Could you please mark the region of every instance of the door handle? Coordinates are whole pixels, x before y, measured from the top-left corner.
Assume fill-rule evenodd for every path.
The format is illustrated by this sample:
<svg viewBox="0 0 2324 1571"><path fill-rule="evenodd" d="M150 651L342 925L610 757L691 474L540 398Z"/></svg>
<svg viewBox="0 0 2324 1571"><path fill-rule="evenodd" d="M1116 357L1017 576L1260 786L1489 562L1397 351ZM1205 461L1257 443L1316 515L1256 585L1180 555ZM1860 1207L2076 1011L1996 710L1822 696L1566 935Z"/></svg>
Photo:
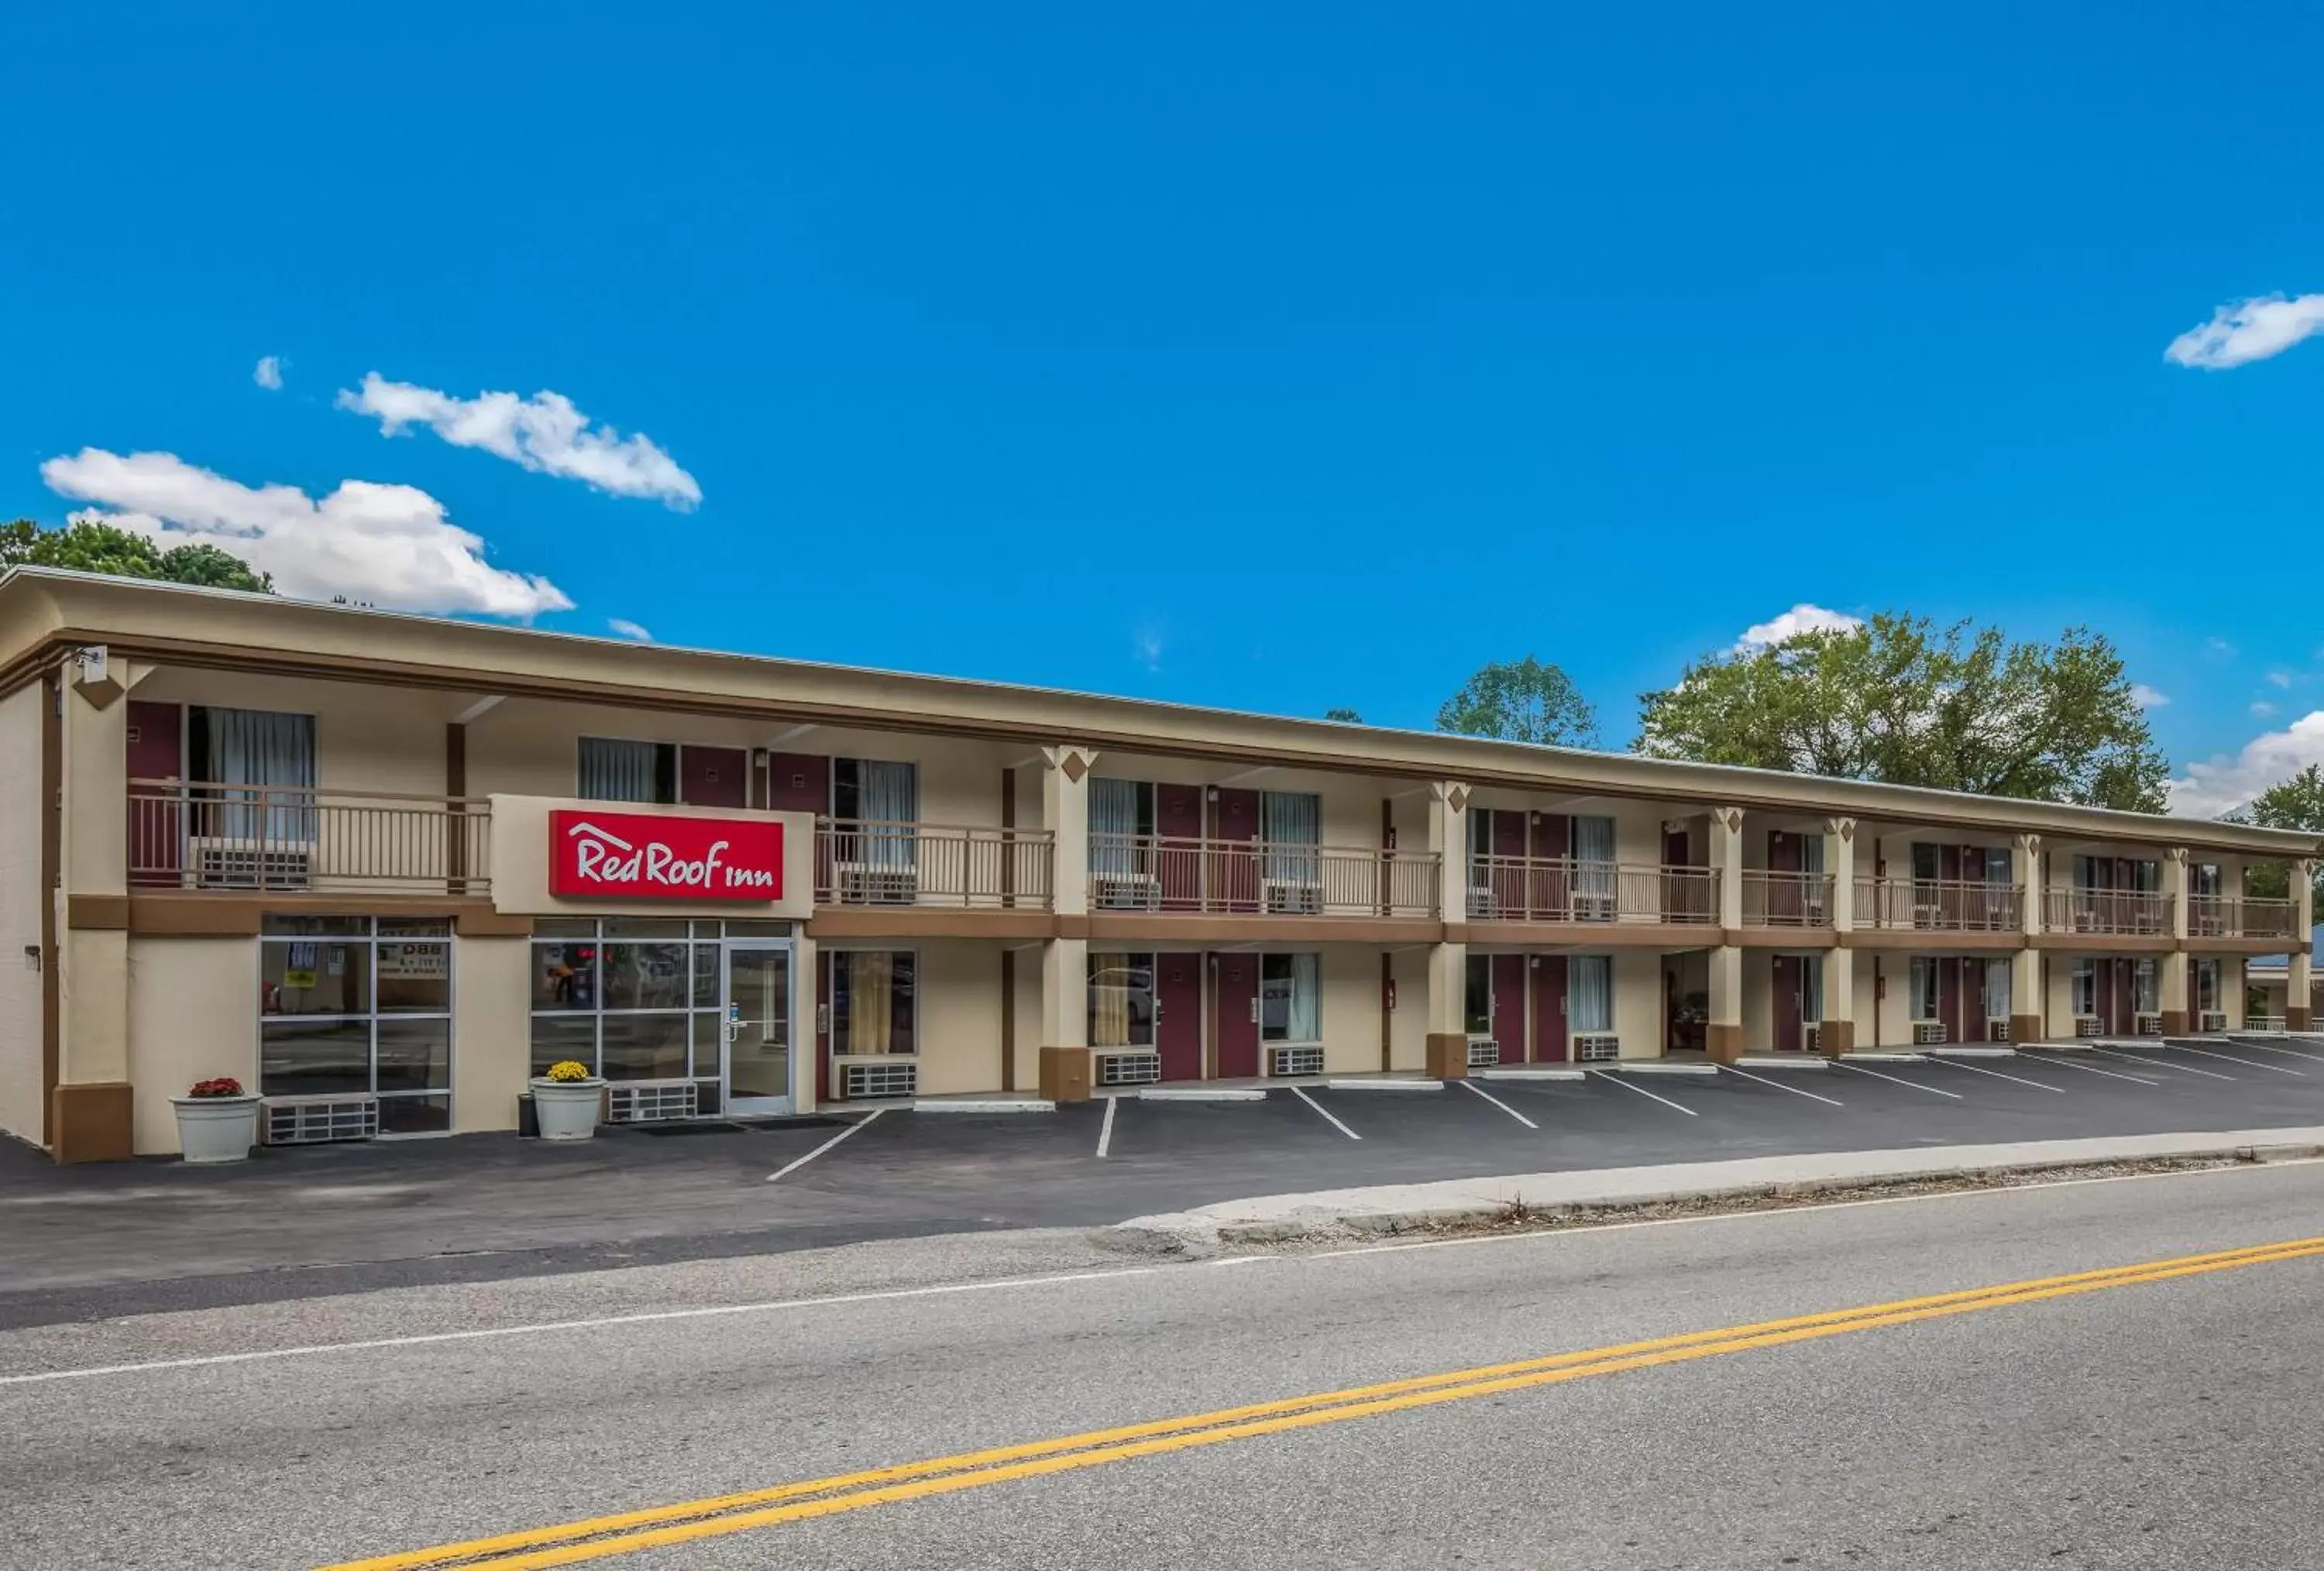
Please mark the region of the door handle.
<svg viewBox="0 0 2324 1571"><path fill-rule="evenodd" d="M1254 996L1250 1003L1250 1022L1254 1023L1259 1023L1260 1018L1259 1001Z"/></svg>

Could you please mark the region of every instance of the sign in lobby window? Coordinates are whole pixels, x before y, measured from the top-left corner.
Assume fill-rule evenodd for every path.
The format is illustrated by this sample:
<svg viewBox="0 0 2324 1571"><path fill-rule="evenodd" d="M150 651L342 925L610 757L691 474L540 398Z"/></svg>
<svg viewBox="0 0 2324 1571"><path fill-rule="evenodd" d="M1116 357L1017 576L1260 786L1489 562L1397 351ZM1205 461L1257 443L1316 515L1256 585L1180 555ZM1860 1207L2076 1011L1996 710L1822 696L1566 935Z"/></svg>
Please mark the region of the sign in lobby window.
<svg viewBox="0 0 2324 1571"><path fill-rule="evenodd" d="M720 1078L721 938L787 936L788 923L622 918L601 919L537 918L531 948L530 1074L539 1075L561 1059L576 1059L609 1080L695 1079L715 1082Z"/></svg>
<svg viewBox="0 0 2324 1571"><path fill-rule="evenodd" d="M260 1092L268 1096L376 1094L383 1132L438 1132L450 1128L452 950L448 920L279 914L265 917L261 942Z"/></svg>

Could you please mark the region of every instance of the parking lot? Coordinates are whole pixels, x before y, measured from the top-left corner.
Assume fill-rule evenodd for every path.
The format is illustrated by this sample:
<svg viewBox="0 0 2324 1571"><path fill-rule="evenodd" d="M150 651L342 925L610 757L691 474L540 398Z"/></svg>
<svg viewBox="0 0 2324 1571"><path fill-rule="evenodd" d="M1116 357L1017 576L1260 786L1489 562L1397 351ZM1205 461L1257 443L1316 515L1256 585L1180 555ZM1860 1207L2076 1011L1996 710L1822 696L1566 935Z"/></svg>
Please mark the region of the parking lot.
<svg viewBox="0 0 2324 1571"><path fill-rule="evenodd" d="M885 1237L1016 1227L1086 1226L1250 1196L1383 1183L1850 1150L1877 1150L2095 1136L2324 1125L2324 1040L2271 1043L2104 1045L2078 1052L1817 1067L1734 1067L1701 1074L1589 1071L1573 1080L1470 1080L1426 1089L1351 1083L1271 1086L1255 1099L1211 1103L1120 1095L1028 1114L900 1108L759 1125L608 1131L584 1145L560 1148L498 1135L272 1151L225 1170L154 1162L61 1169L19 1148L0 1163L0 1326L181 1305L317 1294L403 1281L472 1280L800 1248Z"/></svg>

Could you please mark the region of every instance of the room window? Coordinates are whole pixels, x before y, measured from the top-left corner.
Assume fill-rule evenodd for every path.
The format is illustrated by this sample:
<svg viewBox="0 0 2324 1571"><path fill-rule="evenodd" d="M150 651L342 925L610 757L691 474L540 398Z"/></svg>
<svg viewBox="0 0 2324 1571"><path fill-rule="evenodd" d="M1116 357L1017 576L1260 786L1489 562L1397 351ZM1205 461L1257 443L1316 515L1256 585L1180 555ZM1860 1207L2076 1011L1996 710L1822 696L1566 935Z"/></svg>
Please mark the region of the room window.
<svg viewBox="0 0 2324 1571"><path fill-rule="evenodd" d="M2013 1013L2012 969L2006 961L1994 960L1987 963L1985 969L1983 1007L1987 1020L2006 1020Z"/></svg>
<svg viewBox="0 0 2324 1571"><path fill-rule="evenodd" d="M2223 969L2221 962L2216 958L2206 958L2194 961L2195 1006L2199 1013L2220 1012L2224 1009Z"/></svg>
<svg viewBox="0 0 2324 1571"><path fill-rule="evenodd" d="M1312 793L1267 791L1262 794L1261 811L1262 836L1267 845L1265 877L1272 883L1313 889L1322 883L1319 853L1321 818L1320 797ZM1308 906L1296 905L1289 909L1306 910Z"/></svg>
<svg viewBox="0 0 2324 1571"><path fill-rule="evenodd" d="M1606 1032L1613 1030L1612 989L1612 963L1610 956L1574 956L1568 960L1568 1023L1572 1032Z"/></svg>
<svg viewBox="0 0 2324 1571"><path fill-rule="evenodd" d="M314 717L307 715L194 706L188 709L187 765L192 784L219 788L199 792L191 831L196 836L272 845L311 845L318 837L311 794L317 783Z"/></svg>
<svg viewBox="0 0 2324 1571"><path fill-rule="evenodd" d="M450 1128L452 961L449 921L442 919L270 914L263 918L261 943L260 1093L271 1096L370 1094L378 1096L380 1129L388 1133L441 1132Z"/></svg>
<svg viewBox="0 0 2324 1571"><path fill-rule="evenodd" d="M834 1056L911 1055L917 1051L917 956L913 951L844 950L831 954L830 1041Z"/></svg>
<svg viewBox="0 0 2324 1571"><path fill-rule="evenodd" d="M1490 993L1490 958L1485 956L1471 954L1465 958L1464 979L1464 1029L1467 1035L1481 1038L1490 1036L1492 1030Z"/></svg>
<svg viewBox="0 0 2324 1571"><path fill-rule="evenodd" d="M578 796L584 799L674 805L678 799L677 744L585 736L579 740Z"/></svg>
<svg viewBox="0 0 2324 1571"><path fill-rule="evenodd" d="M1320 1041L1320 956L1315 954L1262 955L1260 975L1260 1015L1262 1041L1309 1043Z"/></svg>
<svg viewBox="0 0 2324 1571"><path fill-rule="evenodd" d="M1152 782L1099 778L1092 780L1089 804L1091 840L1091 873L1102 879L1127 880L1144 869L1146 839L1155 834L1155 795Z"/></svg>
<svg viewBox="0 0 2324 1571"><path fill-rule="evenodd" d="M1820 953L1803 956L1802 966L1802 1020L1811 1023L1818 1022L1826 1018L1823 1001L1823 957Z"/></svg>
<svg viewBox="0 0 2324 1571"><path fill-rule="evenodd" d="M1912 1020L1915 1021L1930 1021L1939 1019L1938 995L1939 966L1933 959L1914 956L1909 963L1908 1000Z"/></svg>
<svg viewBox="0 0 2324 1571"><path fill-rule="evenodd" d="M2160 973L2157 962L2151 957L2135 960L2134 970L2134 1011L2140 1013L2153 1013L2160 1011L2159 993Z"/></svg>
<svg viewBox="0 0 2324 1571"><path fill-rule="evenodd" d="M537 1076L559 1060L576 1059L609 1080L682 1079L716 1080L721 1077L721 923L636 918L581 919L537 919L531 950L530 1073Z"/></svg>
<svg viewBox="0 0 2324 1571"><path fill-rule="evenodd" d="M2070 1007L2077 1017L2095 1016L2098 1012L2096 996L2096 963L2089 958L2074 962L2070 981Z"/></svg>
<svg viewBox="0 0 2324 1571"><path fill-rule="evenodd" d="M1591 904L1584 909L1593 915L1611 917L1616 889L1616 825L1612 817L1577 815L1572 818L1571 832L1576 896Z"/></svg>
<svg viewBox="0 0 2324 1571"><path fill-rule="evenodd" d="M1089 1046L1098 1049L1151 1048L1155 1042L1154 956L1151 953L1093 952L1088 956Z"/></svg>

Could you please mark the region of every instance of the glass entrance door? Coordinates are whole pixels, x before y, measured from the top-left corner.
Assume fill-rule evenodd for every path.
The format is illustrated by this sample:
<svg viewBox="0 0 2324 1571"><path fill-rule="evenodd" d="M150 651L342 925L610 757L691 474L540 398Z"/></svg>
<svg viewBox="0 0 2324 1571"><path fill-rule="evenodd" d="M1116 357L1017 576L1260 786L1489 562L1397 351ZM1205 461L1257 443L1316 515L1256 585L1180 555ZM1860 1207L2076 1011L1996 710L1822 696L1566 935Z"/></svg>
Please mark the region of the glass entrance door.
<svg viewBox="0 0 2324 1571"><path fill-rule="evenodd" d="M739 1114L780 1114L792 1109L791 1000L791 946L786 942L762 943L730 940L724 945L723 1037L726 1111Z"/></svg>

